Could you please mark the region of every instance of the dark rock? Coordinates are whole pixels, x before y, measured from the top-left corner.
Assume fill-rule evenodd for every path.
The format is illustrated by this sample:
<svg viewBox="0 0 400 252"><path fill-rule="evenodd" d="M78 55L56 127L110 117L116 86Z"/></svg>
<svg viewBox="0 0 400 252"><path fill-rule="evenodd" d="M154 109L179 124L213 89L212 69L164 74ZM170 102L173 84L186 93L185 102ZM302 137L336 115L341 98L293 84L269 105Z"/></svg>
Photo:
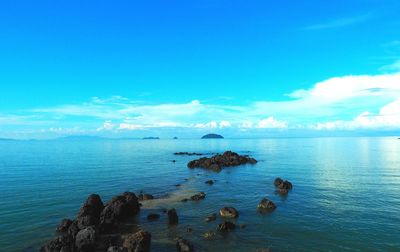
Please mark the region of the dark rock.
<svg viewBox="0 0 400 252"><path fill-rule="evenodd" d="M58 224L57 231L60 232L67 232L69 227L70 227L73 221L69 219L63 219L59 225Z"/></svg>
<svg viewBox="0 0 400 252"><path fill-rule="evenodd" d="M100 218L101 225L103 230L107 232L114 228L121 221L131 217L134 217L140 210L138 199L134 193L130 192L125 192L124 194L114 197L108 202L101 213Z"/></svg>
<svg viewBox="0 0 400 252"><path fill-rule="evenodd" d="M167 214L168 216L168 221L169 225L174 225L178 224L178 216L176 211L173 207L173 209L168 210Z"/></svg>
<svg viewBox="0 0 400 252"><path fill-rule="evenodd" d="M144 140L157 140L161 138L157 137L153 137L149 136L151 137L143 137Z"/></svg>
<svg viewBox="0 0 400 252"><path fill-rule="evenodd" d="M183 185L180 184L175 184L175 187L179 187Z"/></svg>
<svg viewBox="0 0 400 252"><path fill-rule="evenodd" d="M217 230L222 231L230 231L235 229L236 227L237 226L233 223L228 221L224 221L224 222L218 225Z"/></svg>
<svg viewBox="0 0 400 252"><path fill-rule="evenodd" d="M208 216L205 218L206 223L207 222L215 221L217 216L216 214L213 214Z"/></svg>
<svg viewBox="0 0 400 252"><path fill-rule="evenodd" d="M175 161L177 160L172 160L173 163L177 162Z"/></svg>
<svg viewBox="0 0 400 252"><path fill-rule="evenodd" d="M204 199L206 195L204 192L201 192L192 196L191 197L190 199L193 201L198 201Z"/></svg>
<svg viewBox="0 0 400 252"><path fill-rule="evenodd" d="M146 194L140 193L138 196L138 200L141 201L150 200L154 199L154 196L150 194Z"/></svg>
<svg viewBox="0 0 400 252"><path fill-rule="evenodd" d="M280 189L292 190L291 189L293 188L292 183L287 180L285 180L285 181L278 177L274 181L274 185Z"/></svg>
<svg viewBox="0 0 400 252"><path fill-rule="evenodd" d="M147 219L151 221L156 220L157 220L161 217L160 216L159 214L151 213L147 216Z"/></svg>
<svg viewBox="0 0 400 252"><path fill-rule="evenodd" d="M39 250L42 252L62 252L60 251L67 252L72 252L74 249L74 239L69 235L61 235L63 236L59 236L48 242Z"/></svg>
<svg viewBox="0 0 400 252"><path fill-rule="evenodd" d="M151 234L145 231L141 230L133 234L131 234L125 237L125 239L122 246L126 248L128 252L148 252L150 251L151 243Z"/></svg>
<svg viewBox="0 0 400 252"><path fill-rule="evenodd" d="M80 228L78 227L78 223L76 220L72 222L68 229L67 233L70 235L71 235L71 237L75 238L77 233L79 232Z"/></svg>
<svg viewBox="0 0 400 252"><path fill-rule="evenodd" d="M220 215L225 218L235 218L239 217L239 213L238 212L235 208L231 207L225 207L221 209L220 210Z"/></svg>
<svg viewBox="0 0 400 252"><path fill-rule="evenodd" d="M96 235L96 231L94 227L92 226L86 228L81 230L77 233L75 241L75 245L78 251L95 251Z"/></svg>
<svg viewBox="0 0 400 252"><path fill-rule="evenodd" d="M241 224L239 225L240 229L242 229L246 228L247 225L245 224Z"/></svg>
<svg viewBox="0 0 400 252"><path fill-rule="evenodd" d="M190 233L194 230L193 229L189 227L185 230L189 233Z"/></svg>
<svg viewBox="0 0 400 252"><path fill-rule="evenodd" d="M258 209L262 211L262 210L271 211L275 209L276 209L276 205L270 200L266 198L263 198L258 205Z"/></svg>
<svg viewBox="0 0 400 252"><path fill-rule="evenodd" d="M87 199L78 212L76 220L79 230L91 226L97 226L99 223L100 214L104 208L104 205L99 195L97 194L91 194Z"/></svg>
<svg viewBox="0 0 400 252"><path fill-rule="evenodd" d="M186 198L185 198L180 201L182 202L186 202L190 200Z"/></svg>
<svg viewBox="0 0 400 252"><path fill-rule="evenodd" d="M207 180L205 183L209 185L213 185L214 184L214 180Z"/></svg>
<svg viewBox="0 0 400 252"><path fill-rule="evenodd" d="M194 248L192 244L188 241L187 240L180 237L178 237L176 243L177 251L180 252L190 252L194 251Z"/></svg>
<svg viewBox="0 0 400 252"><path fill-rule="evenodd" d="M283 196L288 194L288 189L286 189L282 188L281 190L281 188L277 190L277 192L278 194Z"/></svg>
<svg viewBox="0 0 400 252"><path fill-rule="evenodd" d="M201 168L210 170L218 172L219 171L224 167L229 167L242 165L247 163L254 164L257 162L254 158L251 158L247 156L242 156L234 152L230 151L227 151L222 154L223 155L219 154L215 155L209 158L205 157L195 160L190 161L187 166L190 168Z"/></svg>
<svg viewBox="0 0 400 252"><path fill-rule="evenodd" d="M215 134L207 134L201 137L203 139L221 139L225 138L221 135Z"/></svg>
<svg viewBox="0 0 400 252"><path fill-rule="evenodd" d="M175 152L174 155L180 155L195 156L200 156L205 154L193 152Z"/></svg>

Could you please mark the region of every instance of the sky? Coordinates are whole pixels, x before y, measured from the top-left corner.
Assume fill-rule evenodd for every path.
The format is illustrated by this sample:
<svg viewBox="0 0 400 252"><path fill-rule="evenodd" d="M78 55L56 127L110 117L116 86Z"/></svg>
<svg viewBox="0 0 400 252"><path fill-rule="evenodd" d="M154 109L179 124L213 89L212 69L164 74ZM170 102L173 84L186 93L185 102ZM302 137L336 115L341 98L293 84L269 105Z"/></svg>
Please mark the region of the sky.
<svg viewBox="0 0 400 252"><path fill-rule="evenodd" d="M174 137L196 137L212 132L231 137L369 135L400 134L400 15L400 0L345 0L323 1L316 0L248 1L221 0L187 1L27 1L0 1L0 138L50 138L74 135L90 135L110 137L142 137L147 136Z"/></svg>

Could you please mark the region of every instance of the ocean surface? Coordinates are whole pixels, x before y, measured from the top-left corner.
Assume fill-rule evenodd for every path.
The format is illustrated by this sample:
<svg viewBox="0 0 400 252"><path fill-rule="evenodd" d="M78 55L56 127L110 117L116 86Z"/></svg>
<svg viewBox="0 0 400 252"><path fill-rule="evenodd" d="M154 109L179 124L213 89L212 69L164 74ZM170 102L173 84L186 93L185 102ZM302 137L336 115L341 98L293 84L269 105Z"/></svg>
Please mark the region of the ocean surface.
<svg viewBox="0 0 400 252"><path fill-rule="evenodd" d="M55 235L55 228L62 218L73 218L89 194L94 193L100 194L104 202L117 194L127 191L151 193L160 199L145 203L138 220L140 226L152 233L152 251L175 251L174 239L178 234L193 242L197 249L203 251L254 251L258 248L268 247L275 251L400 251L400 140L395 137L379 138L304 138L278 139L136 140L98 140L0 141L0 251L37 251L41 245ZM174 156L173 152L184 151L209 153L220 152L230 150L257 158L258 164L225 169L219 173L187 168L186 163L198 156ZM208 215L216 212L224 206L232 206L239 210L240 216L235 223L246 224L246 228L209 240L202 238L204 232L215 229L222 219L207 223L203 219ZM161 213L163 207L177 209L180 222L176 228L168 228L165 214L157 222L147 222L146 217L149 212ZM290 180L295 186L286 198L276 195L273 180L277 176ZM256 206L264 196L276 202L277 208L272 214L261 214L257 212ZM207 195L205 201L181 203L181 199L192 195L203 190ZM210 187L203 182L212 178L217 182ZM191 234L186 231L189 226L194 230Z"/></svg>

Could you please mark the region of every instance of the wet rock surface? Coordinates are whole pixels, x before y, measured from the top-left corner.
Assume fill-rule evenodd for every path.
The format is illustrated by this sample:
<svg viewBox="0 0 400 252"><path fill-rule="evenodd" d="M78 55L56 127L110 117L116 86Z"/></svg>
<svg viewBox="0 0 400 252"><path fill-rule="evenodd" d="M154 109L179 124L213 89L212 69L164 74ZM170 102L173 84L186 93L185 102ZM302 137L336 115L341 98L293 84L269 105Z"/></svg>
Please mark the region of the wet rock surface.
<svg viewBox="0 0 400 252"><path fill-rule="evenodd" d="M266 198L263 198L258 205L259 206L257 206L260 211L274 211L272 210L276 209L276 205L270 200Z"/></svg>
<svg viewBox="0 0 400 252"><path fill-rule="evenodd" d="M168 219L168 224L171 225L177 225L179 221L179 219L176 211L173 207L173 209L171 209L167 211Z"/></svg>
<svg viewBox="0 0 400 252"><path fill-rule="evenodd" d="M228 218L237 218L239 217L239 213L235 208L231 207L222 207L224 208L220 209L219 214L220 212L221 217Z"/></svg>
<svg viewBox="0 0 400 252"><path fill-rule="evenodd" d="M215 155L209 158L205 157L195 160L190 161L187 166L190 168L201 168L218 172L222 170L223 168L237 166L245 164L253 164L257 163L257 160L248 156L244 155L240 155L234 152L230 151L227 151L222 154L223 155L219 154Z"/></svg>
<svg viewBox="0 0 400 252"><path fill-rule="evenodd" d="M193 201L198 201L204 199L205 199L206 195L204 192L199 192L201 193L196 194L190 197L192 198L189 198Z"/></svg>
<svg viewBox="0 0 400 252"><path fill-rule="evenodd" d="M126 236L126 237L123 243L123 247L127 249L128 252L148 252L150 251L151 243L151 234L145 231L141 230L137 232Z"/></svg>
<svg viewBox="0 0 400 252"><path fill-rule="evenodd" d="M177 251L182 252L190 252L194 251L194 246L187 240L180 237L179 236L176 240L176 245Z"/></svg>
<svg viewBox="0 0 400 252"><path fill-rule="evenodd" d="M218 225L217 230L222 231L230 231L235 229L236 227L237 226L233 223L228 221L224 221L224 222Z"/></svg>
<svg viewBox="0 0 400 252"><path fill-rule="evenodd" d="M154 197L153 195L149 194L140 193L138 196L138 200L141 201L151 200L155 198Z"/></svg>

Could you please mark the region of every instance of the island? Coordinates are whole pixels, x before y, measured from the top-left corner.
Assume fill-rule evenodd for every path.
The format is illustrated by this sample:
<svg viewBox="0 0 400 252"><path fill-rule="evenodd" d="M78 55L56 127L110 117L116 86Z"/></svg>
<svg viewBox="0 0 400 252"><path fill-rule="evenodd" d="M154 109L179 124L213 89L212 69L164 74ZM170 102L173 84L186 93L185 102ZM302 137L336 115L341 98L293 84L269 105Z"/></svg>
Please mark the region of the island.
<svg viewBox="0 0 400 252"><path fill-rule="evenodd" d="M203 136L201 139L221 139L225 138L223 136L218 134L215 134L211 133L213 134L208 134Z"/></svg>
<svg viewBox="0 0 400 252"><path fill-rule="evenodd" d="M144 140L148 140L161 139L159 137L143 137Z"/></svg>

